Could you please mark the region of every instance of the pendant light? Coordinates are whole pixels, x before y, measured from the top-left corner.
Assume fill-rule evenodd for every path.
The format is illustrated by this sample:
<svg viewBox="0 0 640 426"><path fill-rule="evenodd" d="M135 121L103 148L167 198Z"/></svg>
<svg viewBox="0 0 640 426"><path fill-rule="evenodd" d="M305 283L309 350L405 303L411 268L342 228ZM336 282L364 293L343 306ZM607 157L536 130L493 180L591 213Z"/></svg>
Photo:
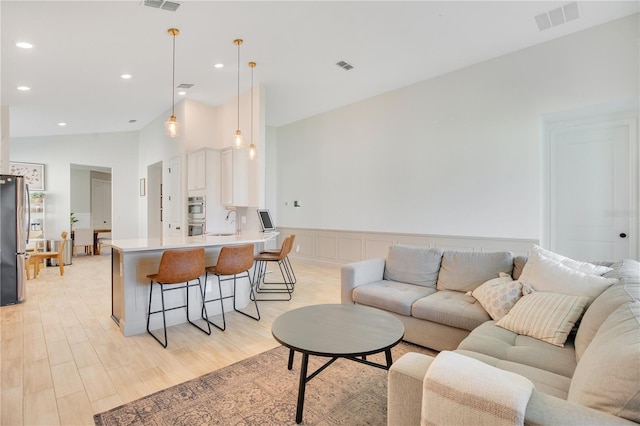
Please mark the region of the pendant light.
<svg viewBox="0 0 640 426"><path fill-rule="evenodd" d="M249 157L251 161L256 157L257 151L256 147L253 142L253 124L254 102L254 81L253 77L254 73L254 69L256 66L256 62L248 62L248 65L251 69L251 95L250 100L251 98L250 105L250 136Z"/></svg>
<svg viewBox="0 0 640 426"><path fill-rule="evenodd" d="M174 138L177 136L179 128L179 124L176 119L175 114L175 38L179 33L179 29L175 28L169 28L168 32L173 38L173 45L172 68L172 110L171 115L168 120L165 124L165 132L168 137Z"/></svg>
<svg viewBox="0 0 640 426"><path fill-rule="evenodd" d="M239 149L244 147L244 140L242 133L240 129L240 46L244 41L241 39L236 39L232 42L237 46L237 128L235 133L233 137L233 148Z"/></svg>

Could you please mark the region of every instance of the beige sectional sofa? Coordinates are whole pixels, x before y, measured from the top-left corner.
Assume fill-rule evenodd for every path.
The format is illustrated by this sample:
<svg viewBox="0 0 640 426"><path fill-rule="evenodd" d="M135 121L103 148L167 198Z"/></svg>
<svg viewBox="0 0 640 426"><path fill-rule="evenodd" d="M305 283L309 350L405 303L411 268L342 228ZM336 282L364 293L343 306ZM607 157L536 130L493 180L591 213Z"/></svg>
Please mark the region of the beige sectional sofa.
<svg viewBox="0 0 640 426"><path fill-rule="evenodd" d="M401 320L406 327L405 340L441 351L453 351L489 366L525 377L535 385L523 417L525 424L640 424L640 263L629 259L613 264L593 266L593 270L575 272L583 265L564 263L564 259L536 247L529 260L506 253L464 253L405 246L392 246L387 260L377 259L346 265L342 268L342 303L364 304L386 310ZM417 425L421 422L424 379L434 358L410 352L394 362L388 377L388 424L393 425ZM509 324L529 301L543 296L570 299L576 318L563 332L533 337L538 331L529 324ZM474 295L480 289L505 285L520 289L521 293L496 322ZM496 315L493 307L483 300L489 311ZM553 318L555 314L544 314L542 319ZM512 276L499 278L500 273Z"/></svg>

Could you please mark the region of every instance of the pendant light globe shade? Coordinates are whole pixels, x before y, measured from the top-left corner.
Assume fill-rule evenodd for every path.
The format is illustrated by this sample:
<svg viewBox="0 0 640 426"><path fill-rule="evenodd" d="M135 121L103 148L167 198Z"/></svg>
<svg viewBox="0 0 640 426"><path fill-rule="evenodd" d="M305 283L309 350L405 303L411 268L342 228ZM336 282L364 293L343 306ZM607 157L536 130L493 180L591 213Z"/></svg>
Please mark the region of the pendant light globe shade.
<svg viewBox="0 0 640 426"><path fill-rule="evenodd" d="M240 149L244 147L244 138L240 129L237 129L233 137L233 147L237 149Z"/></svg>
<svg viewBox="0 0 640 426"><path fill-rule="evenodd" d="M180 125L177 121L175 116L173 115L164 123L165 129L165 134L170 137L174 138L178 135L179 131Z"/></svg>
<svg viewBox="0 0 640 426"><path fill-rule="evenodd" d="M249 159L253 160L254 159L256 158L257 152L256 146L252 143L251 143L248 150L249 154Z"/></svg>
<svg viewBox="0 0 640 426"><path fill-rule="evenodd" d="M175 28L169 28L167 31L169 35L171 35L173 40L172 55L172 110L171 115L165 123L165 134L172 138L176 138L178 134L179 130L179 124L177 121L175 114L175 37L180 34L179 29Z"/></svg>

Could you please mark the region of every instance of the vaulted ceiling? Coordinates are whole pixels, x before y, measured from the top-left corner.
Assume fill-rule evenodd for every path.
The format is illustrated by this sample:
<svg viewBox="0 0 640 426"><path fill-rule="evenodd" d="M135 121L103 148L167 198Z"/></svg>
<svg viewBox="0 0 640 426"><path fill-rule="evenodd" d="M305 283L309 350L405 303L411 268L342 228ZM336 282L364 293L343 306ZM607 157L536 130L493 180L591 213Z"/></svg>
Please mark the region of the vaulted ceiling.
<svg viewBox="0 0 640 426"><path fill-rule="evenodd" d="M474 64L638 12L637 1L577 2L579 17L541 31L534 17L565 6L567 1L500 1L496 2L378 1L182 1L175 12L146 6L138 0L128 1L0 1L1 39L1 103L10 107L10 137L138 130L171 108L172 84L172 41L166 29L177 27L175 82L195 85L175 100L184 97L215 106L235 97L237 89L237 50L232 40L242 38L244 42L240 49L241 91L250 87L249 60L257 62L255 81L264 85L267 96L267 125L279 126ZM15 43L26 41L34 46L28 50L17 47ZM353 68L347 71L335 63L347 61ZM28 86L28 91L17 90L17 86ZM121 79L122 74L131 74L131 79Z"/></svg>

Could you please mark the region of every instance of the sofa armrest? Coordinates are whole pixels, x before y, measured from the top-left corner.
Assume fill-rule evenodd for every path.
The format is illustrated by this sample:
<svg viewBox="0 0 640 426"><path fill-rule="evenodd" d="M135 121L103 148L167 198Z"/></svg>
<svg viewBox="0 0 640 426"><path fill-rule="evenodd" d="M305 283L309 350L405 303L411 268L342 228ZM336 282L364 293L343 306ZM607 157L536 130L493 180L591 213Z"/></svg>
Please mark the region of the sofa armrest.
<svg viewBox="0 0 640 426"><path fill-rule="evenodd" d="M423 388L423 380L430 365L434 358L426 355L409 352L394 362L389 371L388 378L388 391L387 422L388 426L420 426ZM574 403L534 390L531 396L525 412L525 425L534 426L541 425L560 424L569 426L632 425L638 424L607 413Z"/></svg>
<svg viewBox="0 0 640 426"><path fill-rule="evenodd" d="M528 403L525 415L525 424L533 426L541 425L560 424L568 426L578 426L623 425L636 425L638 424L614 415L577 404L543 393L534 390Z"/></svg>
<svg viewBox="0 0 640 426"><path fill-rule="evenodd" d="M401 426L420 425L421 421L421 414L423 387L423 381L429 367L434 358L430 356L413 352L409 352L402 356L392 364L388 374L387 426Z"/></svg>
<svg viewBox="0 0 640 426"><path fill-rule="evenodd" d="M384 275L385 259L370 259L349 264L343 265L341 269L341 303L346 304L353 304L352 293L353 289L360 285L382 280Z"/></svg>

